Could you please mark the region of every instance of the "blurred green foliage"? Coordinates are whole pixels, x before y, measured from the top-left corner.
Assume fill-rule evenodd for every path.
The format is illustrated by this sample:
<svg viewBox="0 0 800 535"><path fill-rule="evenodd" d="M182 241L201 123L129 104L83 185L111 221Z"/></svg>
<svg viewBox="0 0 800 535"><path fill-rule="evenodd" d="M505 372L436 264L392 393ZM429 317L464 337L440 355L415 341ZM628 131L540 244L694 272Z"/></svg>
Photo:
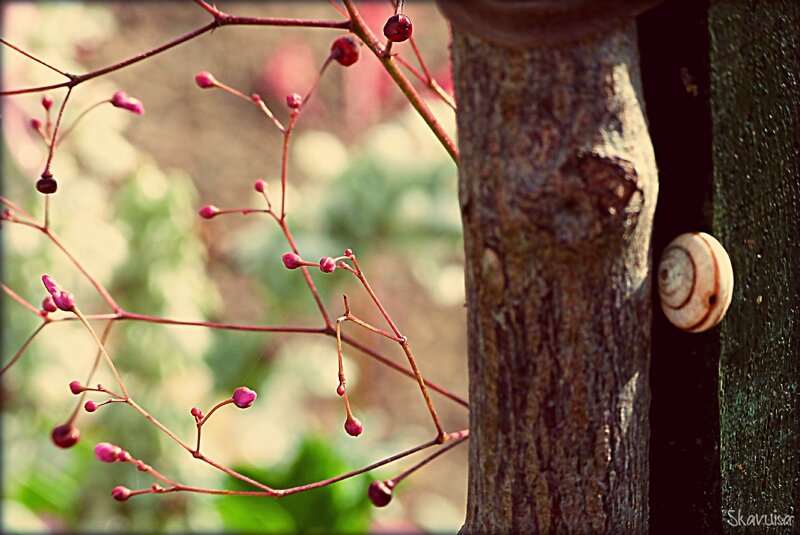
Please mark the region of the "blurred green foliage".
<svg viewBox="0 0 800 535"><path fill-rule="evenodd" d="M216 506L227 527L236 531L272 533L350 533L364 532L368 529L372 505L365 499L370 480L360 477L275 500L248 497L244 498L221 497L217 499ZM322 438L307 436L301 443L295 456L287 466L278 470L261 470L248 466L233 468L250 477L267 483L275 488L287 488L328 478L333 474L341 474L351 469L347 461ZM229 477L225 486L234 490L253 490L250 486L238 479Z"/></svg>

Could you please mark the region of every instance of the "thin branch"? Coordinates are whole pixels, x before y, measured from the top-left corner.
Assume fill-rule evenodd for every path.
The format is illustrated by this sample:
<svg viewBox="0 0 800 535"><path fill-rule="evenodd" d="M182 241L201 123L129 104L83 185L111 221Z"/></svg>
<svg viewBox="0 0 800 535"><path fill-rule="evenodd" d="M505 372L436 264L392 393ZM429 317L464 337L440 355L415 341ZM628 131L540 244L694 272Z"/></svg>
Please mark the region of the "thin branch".
<svg viewBox="0 0 800 535"><path fill-rule="evenodd" d="M36 315L41 317L41 311L17 294L7 286L0 282L0 286L4 292L16 302Z"/></svg>
<svg viewBox="0 0 800 535"><path fill-rule="evenodd" d="M416 376L409 370L393 362L375 350L361 343L355 339L345 334L342 334L342 341L354 348L362 352L386 366L412 379L416 379ZM424 379L424 384L431 389L459 404L466 408L470 407L466 400L451 392L445 388L427 379Z"/></svg>
<svg viewBox="0 0 800 535"><path fill-rule="evenodd" d="M51 229L39 227L39 230L43 232L68 258L92 285L106 302L115 312L119 312L121 309L114 299L100 282L94 276L93 277L83 265L65 246L57 236L53 233Z"/></svg>
<svg viewBox="0 0 800 535"><path fill-rule="evenodd" d="M226 330L258 332L298 333L317 334L326 334L327 328L298 327L290 326L265 326L238 324L231 324L215 322L178 320L129 312L125 310L120 310L119 314L119 318L123 320L129 320L171 325L190 326L204 327L208 328Z"/></svg>
<svg viewBox="0 0 800 535"><path fill-rule="evenodd" d="M72 88L84 82L121 69L163 52L222 26L269 26L310 27L340 29L345 30L350 28L350 20L338 21L311 20L276 18L241 17L222 14L213 21L186 34L150 50L114 64L79 75L63 74L71 79L61 83L28 88L0 91L0 96L7 96L38 92L60 88Z"/></svg>
<svg viewBox="0 0 800 535"><path fill-rule="evenodd" d="M30 344L39 333L47 324L48 322L45 321L38 326L23 344L14 356L0 371L0 377L12 366L18 361L27 349Z"/></svg>
<svg viewBox="0 0 800 535"><path fill-rule="evenodd" d="M456 164L458 164L458 150L453 141L449 136L407 78L398 67L397 63L392 56L385 56L382 47L375 36L360 15L352 0L344 0L345 7L350 15L352 23L351 31L359 37L380 61L397 85L430 128Z"/></svg>
<svg viewBox="0 0 800 535"><path fill-rule="evenodd" d="M0 38L0 43L1 43L11 48L21 54L36 62L57 73L70 79L74 78L74 75L69 74L49 64L31 53L27 52L13 44L4 39Z"/></svg>
<svg viewBox="0 0 800 535"><path fill-rule="evenodd" d="M391 486L393 487L412 473L416 471L456 446L462 443L469 438L469 429L454 433L448 434L446 438L447 442L444 446L429 456L408 469L402 472L397 476L391 479Z"/></svg>
<svg viewBox="0 0 800 535"><path fill-rule="evenodd" d="M102 350L98 347L92 366L85 382L86 386L90 385L102 357ZM67 423L72 423L77 417L79 411L87 394L87 390L84 390L73 411ZM115 322L111 319L106 325L100 339L102 345L104 348ZM83 317L89 319L88 315Z"/></svg>

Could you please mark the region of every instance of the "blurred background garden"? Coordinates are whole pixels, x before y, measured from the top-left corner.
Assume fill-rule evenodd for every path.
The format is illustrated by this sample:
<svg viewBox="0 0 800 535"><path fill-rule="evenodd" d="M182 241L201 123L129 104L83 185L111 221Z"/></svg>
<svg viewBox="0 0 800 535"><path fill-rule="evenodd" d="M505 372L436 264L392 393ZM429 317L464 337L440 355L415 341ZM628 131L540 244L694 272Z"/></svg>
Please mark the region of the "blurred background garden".
<svg viewBox="0 0 800 535"><path fill-rule="evenodd" d="M286 94L307 92L340 30L227 26L129 68L78 86L65 113L66 126L86 107L121 90L141 100L147 112L139 117L108 105L91 112L57 149L53 169L60 188L51 200L53 230L127 311L176 319L262 325L324 326L300 273L284 269L280 256L289 249L277 225L262 213L202 220L196 210L205 203L225 208L263 208L251 184L262 177L278 199L282 136L257 108L222 92L198 89L193 75L204 70L246 94L258 92L281 120L287 119ZM456 532L464 521L467 445L459 446L401 483L390 506L376 510L365 493L372 480L391 478L424 457L420 454L331 486L283 498L209 496L186 493L138 496L120 504L109 496L113 487L148 488L154 479L129 465L98 463L91 450L100 441L116 443L172 479L198 487L245 489L236 481L198 461L128 407L114 404L78 417L81 439L73 449L57 449L49 439L52 428L67 419L78 399L68 391L69 381L85 379L95 355L94 342L77 322L50 324L2 379L2 532ZM410 343L425 377L465 398L467 390L463 260L455 165L373 56L363 47L361 60L347 69L333 63L299 118L290 148L287 220L303 257L314 260L352 248L373 287ZM354 350L345 349L348 393L365 430L357 439L344 434L344 408L337 394L336 339L317 335L237 332L126 321L115 324L107 346L134 399L186 441L194 440L193 405L206 410L244 384L259 392L257 402L245 412L226 407L203 430L204 451L212 457L273 487L295 486L350 471L433 438L435 432L416 383ZM206 24L211 18L193 2L96 3L16 2L3 4L3 37L68 72L80 73L128 58ZM34 229L2 222L2 282L36 306L45 295L40 276L48 272L74 293L84 313L109 313L108 307L59 249ZM46 158L46 147L29 125L30 117L42 117L39 93L2 98L3 194L39 218L45 203L34 187ZM449 31L432 2L405 2L423 56L436 79L449 91ZM380 327L385 324L354 277L340 270L330 275L311 270L330 313L340 315L345 292L356 315ZM219 2L220 9L239 15L337 20L342 17L326 2ZM2 357L5 364L41 321L4 295L2 299ZM3 89L61 82L61 76L3 47ZM344 331L405 367L405 358L398 345L345 323ZM431 394L448 432L467 427L467 410L435 392ZM389 1L361 3L362 15L377 34L394 9ZM419 84L420 91L450 133L455 131L453 112ZM113 377L102 366L97 382L113 384ZM393 49L414 62L407 42ZM66 91L52 91L58 109Z"/></svg>

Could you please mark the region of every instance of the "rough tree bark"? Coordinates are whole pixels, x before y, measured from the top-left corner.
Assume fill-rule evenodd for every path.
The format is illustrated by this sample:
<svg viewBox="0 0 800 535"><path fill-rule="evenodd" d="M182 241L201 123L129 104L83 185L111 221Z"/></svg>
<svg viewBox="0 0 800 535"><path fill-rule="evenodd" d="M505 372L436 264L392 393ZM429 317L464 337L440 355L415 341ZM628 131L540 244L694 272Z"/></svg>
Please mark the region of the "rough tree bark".
<svg viewBox="0 0 800 535"><path fill-rule="evenodd" d="M797 389L800 376L800 185L800 36L800 5L793 0L765 1L712 1L709 13L714 169L714 228L731 255L736 281L732 305L723 324L719 367L723 530L731 533L800 533L800 396Z"/></svg>
<svg viewBox="0 0 800 535"><path fill-rule="evenodd" d="M464 533L576 532L643 533L648 529L648 430L650 326L650 236L657 191L656 167L643 113L635 26L631 20L576 42L531 48L501 46L453 25L453 55L460 153L459 190L465 237L470 387L470 420L469 499Z"/></svg>

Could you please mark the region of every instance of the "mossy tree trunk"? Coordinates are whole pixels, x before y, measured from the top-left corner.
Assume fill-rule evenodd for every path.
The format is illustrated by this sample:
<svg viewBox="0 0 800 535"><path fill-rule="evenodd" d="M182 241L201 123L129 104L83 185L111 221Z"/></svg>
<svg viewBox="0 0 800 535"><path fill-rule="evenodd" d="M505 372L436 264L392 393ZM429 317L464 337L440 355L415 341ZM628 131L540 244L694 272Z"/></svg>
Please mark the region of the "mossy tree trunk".
<svg viewBox="0 0 800 535"><path fill-rule="evenodd" d="M576 532L641 533L648 531L648 434L650 326L650 237L657 190L655 161L643 113L635 25L630 21L578 41L539 47L505 47L453 26L453 53L460 153L459 190L465 237L470 387L470 453L468 513L464 533Z"/></svg>

